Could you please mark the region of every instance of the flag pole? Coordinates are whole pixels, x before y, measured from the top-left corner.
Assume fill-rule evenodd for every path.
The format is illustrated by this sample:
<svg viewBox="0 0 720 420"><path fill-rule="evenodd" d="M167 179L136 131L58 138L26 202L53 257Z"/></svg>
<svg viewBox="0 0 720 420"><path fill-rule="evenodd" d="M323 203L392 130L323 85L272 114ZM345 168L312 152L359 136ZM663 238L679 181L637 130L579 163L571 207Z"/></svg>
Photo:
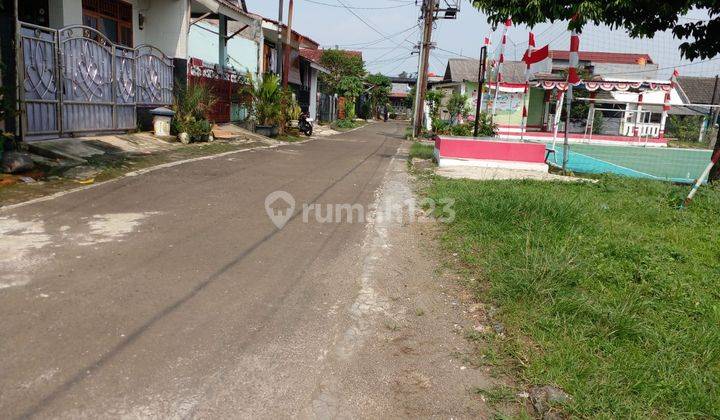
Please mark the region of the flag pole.
<svg viewBox="0 0 720 420"><path fill-rule="evenodd" d="M506 19L503 31L498 63L497 68L496 80L494 96L492 108L492 119L494 120L496 113L496 107L500 86L503 81L502 73L504 60L504 53L506 45L507 38L507 34L509 27L513 24L510 18Z"/></svg>
<svg viewBox="0 0 720 420"><path fill-rule="evenodd" d="M535 39L534 35L531 30L529 33L528 48L526 54L526 63L525 82L523 94L522 99L522 106L521 129L520 142L524 141L524 137L526 129L527 123L527 116L528 112L526 103L528 94L529 87L530 67L530 57L535 46Z"/></svg>
<svg viewBox="0 0 720 420"><path fill-rule="evenodd" d="M581 82L577 72L577 67L579 63L579 36L574 28L571 32L569 59L566 100L566 120L564 130L563 157L563 163L562 168L563 174L567 174L567 166L569 158L569 133L570 117L573 95L573 87Z"/></svg>
<svg viewBox="0 0 720 420"><path fill-rule="evenodd" d="M479 68L478 83L477 93L478 97L476 101L476 109L475 116L473 137L478 137L479 125L480 114L482 105L482 100L485 81L485 66L487 51L487 37L486 39L486 44L481 48Z"/></svg>

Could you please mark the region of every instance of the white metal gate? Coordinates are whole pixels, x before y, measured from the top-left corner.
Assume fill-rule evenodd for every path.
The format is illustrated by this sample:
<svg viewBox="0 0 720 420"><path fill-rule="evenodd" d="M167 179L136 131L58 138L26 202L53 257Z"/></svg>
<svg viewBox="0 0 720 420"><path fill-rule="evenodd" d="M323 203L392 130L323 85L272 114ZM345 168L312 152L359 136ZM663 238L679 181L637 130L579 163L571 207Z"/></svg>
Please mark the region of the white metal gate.
<svg viewBox="0 0 720 420"><path fill-rule="evenodd" d="M78 25L70 26L57 30L20 22L17 38L18 51L18 78L21 82L20 94L22 131L22 137L27 140L100 132L124 131L136 128L136 105L168 105L172 104L173 68L172 60L155 48L147 45L130 48L114 44L93 28Z"/></svg>

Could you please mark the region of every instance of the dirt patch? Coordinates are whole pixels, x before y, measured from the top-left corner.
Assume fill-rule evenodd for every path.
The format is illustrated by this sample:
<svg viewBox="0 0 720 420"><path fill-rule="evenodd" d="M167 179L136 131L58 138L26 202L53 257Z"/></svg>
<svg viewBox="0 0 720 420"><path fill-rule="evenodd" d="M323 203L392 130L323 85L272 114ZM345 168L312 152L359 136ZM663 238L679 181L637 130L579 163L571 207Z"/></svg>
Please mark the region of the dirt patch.
<svg viewBox="0 0 720 420"><path fill-rule="evenodd" d="M447 178L456 179L485 180L535 180L548 181L571 182L598 182L593 180L536 171L512 169L486 168L460 166L458 167L446 167L438 168L436 172L439 175Z"/></svg>
<svg viewBox="0 0 720 420"><path fill-rule="evenodd" d="M442 269L436 237L440 232L436 221L427 219L419 210L410 215L408 209L419 209L406 162L396 157L376 199L377 207L373 220L368 226L362 253L363 266L357 300L351 308L353 323L342 336L334 352L328 356L329 371L342 370L342 376L330 376L320 385L312 405L314 415L333 417L340 415L383 418L392 417L411 417L488 418L494 411L478 393L477 389L492 389L506 382L493 376L489 366L469 361L476 350L474 344L465 339L465 333L473 328L473 320L469 313L471 300L451 271ZM407 150L401 149L399 155L406 154ZM512 407L503 412L512 413Z"/></svg>

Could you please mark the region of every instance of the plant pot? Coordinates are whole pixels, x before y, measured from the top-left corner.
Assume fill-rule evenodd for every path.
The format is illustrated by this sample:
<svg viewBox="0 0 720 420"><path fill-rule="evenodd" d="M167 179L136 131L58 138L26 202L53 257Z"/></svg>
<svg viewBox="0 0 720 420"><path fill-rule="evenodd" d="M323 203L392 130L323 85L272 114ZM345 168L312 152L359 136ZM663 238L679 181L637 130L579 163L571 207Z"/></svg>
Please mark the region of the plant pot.
<svg viewBox="0 0 720 420"><path fill-rule="evenodd" d="M185 144L189 144L190 142L190 138L189 134L185 132L182 132L178 134L178 138L181 143Z"/></svg>
<svg viewBox="0 0 720 420"><path fill-rule="evenodd" d="M258 134L268 137L275 137L277 136L279 132L279 128L278 126L274 126L256 125L255 128L255 132Z"/></svg>

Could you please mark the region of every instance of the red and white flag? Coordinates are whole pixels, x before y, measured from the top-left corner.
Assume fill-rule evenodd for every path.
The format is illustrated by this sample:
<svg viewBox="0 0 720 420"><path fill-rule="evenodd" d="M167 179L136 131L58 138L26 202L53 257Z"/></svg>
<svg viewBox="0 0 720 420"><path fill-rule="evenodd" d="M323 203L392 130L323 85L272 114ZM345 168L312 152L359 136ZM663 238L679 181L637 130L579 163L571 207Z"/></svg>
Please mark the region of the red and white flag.
<svg viewBox="0 0 720 420"><path fill-rule="evenodd" d="M552 61L549 55L549 46L547 45L541 48L527 51L526 52L521 60L528 66L528 74L531 76L540 73L551 73L552 67Z"/></svg>

